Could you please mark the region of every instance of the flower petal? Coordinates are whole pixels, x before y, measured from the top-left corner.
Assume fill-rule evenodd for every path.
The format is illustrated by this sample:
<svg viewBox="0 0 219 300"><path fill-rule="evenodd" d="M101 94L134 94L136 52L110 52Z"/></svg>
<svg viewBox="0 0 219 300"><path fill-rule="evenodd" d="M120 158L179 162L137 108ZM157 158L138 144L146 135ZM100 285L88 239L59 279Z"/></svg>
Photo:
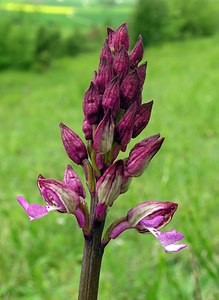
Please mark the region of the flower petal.
<svg viewBox="0 0 219 300"><path fill-rule="evenodd" d="M158 239L165 250L165 252L177 252L186 247L188 245L184 244L174 244L174 243L179 241L184 238L184 235L178 232L174 229L168 232L165 232L163 233L151 227L147 227L148 230Z"/></svg>
<svg viewBox="0 0 219 300"><path fill-rule="evenodd" d="M30 220L31 222L32 220L40 218L48 214L49 211L53 210L57 210L57 208L53 208L48 206L44 206L36 204L29 204L26 200L26 199L20 196L17 199L18 201L24 209L28 216L29 216Z"/></svg>
<svg viewBox="0 0 219 300"><path fill-rule="evenodd" d="M151 219L142 219L144 220L140 221L140 224L145 226L146 227L158 228L161 223L163 222L164 218L162 215L158 215Z"/></svg>

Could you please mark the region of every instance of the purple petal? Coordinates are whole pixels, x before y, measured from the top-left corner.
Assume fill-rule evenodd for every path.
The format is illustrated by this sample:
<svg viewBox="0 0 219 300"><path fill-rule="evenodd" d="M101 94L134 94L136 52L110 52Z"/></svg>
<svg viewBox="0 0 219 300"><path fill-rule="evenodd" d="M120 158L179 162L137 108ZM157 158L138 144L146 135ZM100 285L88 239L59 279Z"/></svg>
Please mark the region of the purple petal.
<svg viewBox="0 0 219 300"><path fill-rule="evenodd" d="M158 239L165 250L165 252L177 252L186 247L188 246L185 244L173 244L184 238L184 235L176 231L175 229L168 232L162 233L155 229L151 227L147 227L148 230Z"/></svg>
<svg viewBox="0 0 219 300"><path fill-rule="evenodd" d="M179 241L184 238L184 235L183 234L176 231L176 229L174 229L168 232L161 232L159 236L159 240L164 247L165 247L174 243L178 241Z"/></svg>
<svg viewBox="0 0 219 300"><path fill-rule="evenodd" d="M54 210L54 208L48 206L44 206L36 204L29 204L26 200L26 199L20 196L17 199L18 201L24 209L28 216L29 216L31 222L32 221L35 219L41 218L42 217L46 215L47 215L50 210Z"/></svg>
<svg viewBox="0 0 219 300"><path fill-rule="evenodd" d="M163 221L164 217L160 215L159 217L159 215L157 216L152 219L146 219L146 218L139 222L139 225L144 225L146 227L158 228L159 226Z"/></svg>

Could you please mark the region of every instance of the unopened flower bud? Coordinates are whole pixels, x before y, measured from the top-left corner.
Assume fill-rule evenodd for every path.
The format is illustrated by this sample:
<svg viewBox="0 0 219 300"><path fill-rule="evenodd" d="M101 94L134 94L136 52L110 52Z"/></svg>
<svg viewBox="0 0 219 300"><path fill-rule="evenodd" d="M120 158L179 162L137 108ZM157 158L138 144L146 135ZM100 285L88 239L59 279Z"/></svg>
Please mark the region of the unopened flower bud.
<svg viewBox="0 0 219 300"><path fill-rule="evenodd" d="M101 99L97 89L94 83L92 81L89 87L84 96L83 109L84 114L86 119L91 125L93 124L97 124L99 120L99 115Z"/></svg>
<svg viewBox="0 0 219 300"><path fill-rule="evenodd" d="M76 164L81 165L83 161L83 160L88 158L86 148L83 142L77 134L75 133L68 127L62 123L60 125L62 141L66 151L70 159L76 163Z"/></svg>
<svg viewBox="0 0 219 300"><path fill-rule="evenodd" d="M130 62L130 66L133 67L137 66L138 63L142 60L144 52L144 46L142 41L142 37L143 36L139 35L138 39L134 47L129 56Z"/></svg>
<svg viewBox="0 0 219 300"><path fill-rule="evenodd" d="M112 206L114 202L119 195L121 190L123 174L123 169L124 165L122 160L118 160L110 166L100 178L97 183L96 189L98 197L98 201L99 203L103 203L106 205Z"/></svg>
<svg viewBox="0 0 219 300"><path fill-rule="evenodd" d="M147 62L144 63L136 68L136 71L140 80L140 86L143 87L146 76Z"/></svg>
<svg viewBox="0 0 219 300"><path fill-rule="evenodd" d="M103 95L102 102L102 104L105 114L108 109L111 109L112 115L115 116L118 112L120 108L120 88L118 75L111 80L111 81L107 86Z"/></svg>
<svg viewBox="0 0 219 300"><path fill-rule="evenodd" d="M118 75L121 81L122 80L123 80L126 75L128 74L129 68L129 56L124 46L123 45L117 53L116 51L115 57L113 63L113 69L114 75Z"/></svg>
<svg viewBox="0 0 219 300"><path fill-rule="evenodd" d="M100 93L103 94L105 89L107 85L111 80L113 76L112 73L112 66L109 62L105 56L101 59L98 72L96 80L97 84L99 88Z"/></svg>
<svg viewBox="0 0 219 300"><path fill-rule="evenodd" d="M107 30L108 39L108 43L110 50L114 52L114 40L115 32L112 28L108 27Z"/></svg>
<svg viewBox="0 0 219 300"><path fill-rule="evenodd" d="M104 154L111 150L114 136L114 127L115 127L113 118L111 112L110 108L105 115L104 116L104 117L99 124L95 132L93 139L94 140L93 147L94 150L99 153Z"/></svg>
<svg viewBox="0 0 219 300"><path fill-rule="evenodd" d="M123 116L118 123L115 128L115 141L123 147L125 147L129 142L132 136L135 119L137 108L137 104L136 102L129 106L129 107Z"/></svg>
<svg viewBox="0 0 219 300"><path fill-rule="evenodd" d="M85 137L85 138L88 142L88 140L92 140L92 127L90 123L85 119L83 123L83 129L82 127Z"/></svg>
<svg viewBox="0 0 219 300"><path fill-rule="evenodd" d="M71 190L72 190L78 195L83 198L87 197L86 196L86 193L82 183L78 175L77 174L70 165L67 165L64 175L64 181L68 186Z"/></svg>
<svg viewBox="0 0 219 300"><path fill-rule="evenodd" d="M97 75L97 71L94 71L93 77L92 81L96 88L97 90L97 81L96 83Z"/></svg>
<svg viewBox="0 0 219 300"><path fill-rule="evenodd" d="M161 146L164 140L164 138L159 138L159 134L158 134L145 139L135 145L131 151L130 150L129 156L126 162L125 167L125 172L126 176L136 177L142 175L142 174L148 165L153 156L157 153Z"/></svg>
<svg viewBox="0 0 219 300"><path fill-rule="evenodd" d="M153 104L153 101L146 103L141 105L136 114L135 122L133 130L132 138L134 138L138 136L147 125L150 119L151 112Z"/></svg>
<svg viewBox="0 0 219 300"><path fill-rule="evenodd" d="M136 70L134 70L134 71L127 75L124 79L122 83L120 88L121 102L121 107L127 109L134 100L134 99L138 92L141 87L140 84L140 80Z"/></svg>
<svg viewBox="0 0 219 300"><path fill-rule="evenodd" d="M123 45L128 52L129 49L129 41L128 28L125 22L115 31L114 36L114 47L115 51L118 51Z"/></svg>
<svg viewBox="0 0 219 300"><path fill-rule="evenodd" d="M108 40L107 38L104 44L103 48L100 54L100 60L102 60L104 56L105 58L106 56L106 58L109 62L110 65L114 64L113 63L113 58L112 53L110 49Z"/></svg>
<svg viewBox="0 0 219 300"><path fill-rule="evenodd" d="M134 100L137 104L137 105L139 109L142 103L142 89L140 88L137 92L135 96Z"/></svg>

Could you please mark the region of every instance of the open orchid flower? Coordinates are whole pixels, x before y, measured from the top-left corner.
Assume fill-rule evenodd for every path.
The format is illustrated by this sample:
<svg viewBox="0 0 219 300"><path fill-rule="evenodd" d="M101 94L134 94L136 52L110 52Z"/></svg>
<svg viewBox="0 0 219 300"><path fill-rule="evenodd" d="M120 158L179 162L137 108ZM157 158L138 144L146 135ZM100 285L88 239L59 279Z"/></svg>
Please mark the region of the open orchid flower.
<svg viewBox="0 0 219 300"><path fill-rule="evenodd" d="M18 201L24 209L31 221L38 219L46 215L51 211L56 211L64 213L74 214L77 219L78 223L81 228L85 227L87 215L86 210L87 210L86 203L84 200L85 196L85 191L81 182L79 178L69 164L66 168L64 176L64 182L59 181L51 179L47 179L40 175L37 182L42 197L47 205L45 206L37 204L29 204L26 199L21 196L17 198Z"/></svg>
<svg viewBox="0 0 219 300"><path fill-rule="evenodd" d="M116 238L124 231L128 229L135 228L141 233L151 233L154 235L164 248L166 252L176 252L186 247L186 244L174 244L184 238L184 235L178 232L174 229L168 232L160 232L159 229L167 225L171 220L178 206L176 203L170 202L156 202L151 201L149 202L144 202L134 207L128 212L127 216L113 223L108 229L103 240L103 244L107 244L110 240Z"/></svg>

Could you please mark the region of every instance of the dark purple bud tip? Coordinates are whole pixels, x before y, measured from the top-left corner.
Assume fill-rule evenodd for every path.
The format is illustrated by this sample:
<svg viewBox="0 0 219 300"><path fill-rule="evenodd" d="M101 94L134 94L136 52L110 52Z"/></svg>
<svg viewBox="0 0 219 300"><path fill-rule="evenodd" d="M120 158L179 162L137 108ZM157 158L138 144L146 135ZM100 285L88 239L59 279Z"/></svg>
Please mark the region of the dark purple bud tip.
<svg viewBox="0 0 219 300"><path fill-rule="evenodd" d="M96 80L100 93L103 94L106 86L111 80L113 76L112 71L112 66L108 60L106 56L105 56L101 59L98 72Z"/></svg>
<svg viewBox="0 0 219 300"><path fill-rule="evenodd" d="M86 148L83 142L77 134L75 133L68 127L62 123L60 123L61 135L64 147L65 147L66 152L71 160L80 165L82 164L83 160L88 158Z"/></svg>
<svg viewBox="0 0 219 300"><path fill-rule="evenodd" d="M124 79L122 83L120 88L121 102L121 107L127 109L134 100L136 96L141 88L141 82L136 69L134 71L127 75Z"/></svg>
<svg viewBox="0 0 219 300"><path fill-rule="evenodd" d="M94 83L92 81L89 87L84 96L83 109L84 114L86 119L91 125L93 124L97 124L99 120L99 116L101 99L99 95L98 90Z"/></svg>
<svg viewBox="0 0 219 300"><path fill-rule="evenodd" d="M129 56L130 60L130 66L132 67L136 67L138 63L142 60L144 53L144 46L142 41L142 37L143 36L139 35L138 39L134 47Z"/></svg>
<svg viewBox="0 0 219 300"><path fill-rule="evenodd" d="M143 130L147 125L150 119L152 107L153 105L153 101L151 101L147 103L141 105L137 112L135 120L135 122L133 130L132 138L134 138L138 136Z"/></svg>
<svg viewBox="0 0 219 300"><path fill-rule="evenodd" d="M114 36L114 47L115 51L118 51L123 45L128 52L129 49L129 41L128 28L126 23L124 23L115 31Z"/></svg>
<svg viewBox="0 0 219 300"><path fill-rule="evenodd" d="M136 69L138 76L140 80L140 84L141 88L144 84L144 82L146 77L147 63L147 62L144 63L138 67Z"/></svg>
<svg viewBox="0 0 219 300"><path fill-rule="evenodd" d="M115 141L123 147L125 147L129 142L132 136L135 119L137 108L137 104L136 102L132 104L131 104L123 116L118 123L115 128Z"/></svg>
<svg viewBox="0 0 219 300"><path fill-rule="evenodd" d="M85 137L86 140L92 140L92 127L90 123L85 119L83 123L83 129L82 127Z"/></svg>
<svg viewBox="0 0 219 300"><path fill-rule="evenodd" d="M113 63L113 58L112 53L110 49L108 40L107 38L104 44L103 48L100 54L100 60L104 59L102 58L105 57L106 57L110 64L112 65Z"/></svg>
<svg viewBox="0 0 219 300"><path fill-rule="evenodd" d="M118 52L116 52L113 64L113 69L114 75L118 75L120 78L120 80L124 80L122 79L128 74L129 68L129 57L127 52L124 46L122 46Z"/></svg>
<svg viewBox="0 0 219 300"><path fill-rule="evenodd" d="M107 30L108 40L108 44L111 51L114 51L114 40L115 32L112 28L108 27Z"/></svg>
<svg viewBox="0 0 219 300"><path fill-rule="evenodd" d="M114 121L111 112L110 108L105 115L104 116L104 117L99 124L95 132L94 137L93 149L97 152L103 154L104 154L110 151L111 150L114 136Z"/></svg>
<svg viewBox="0 0 219 300"><path fill-rule="evenodd" d="M112 115L115 117L118 112L120 108L120 92L119 77L117 76L115 76L107 86L103 95L102 102L102 104L105 114L108 109L111 109Z"/></svg>

